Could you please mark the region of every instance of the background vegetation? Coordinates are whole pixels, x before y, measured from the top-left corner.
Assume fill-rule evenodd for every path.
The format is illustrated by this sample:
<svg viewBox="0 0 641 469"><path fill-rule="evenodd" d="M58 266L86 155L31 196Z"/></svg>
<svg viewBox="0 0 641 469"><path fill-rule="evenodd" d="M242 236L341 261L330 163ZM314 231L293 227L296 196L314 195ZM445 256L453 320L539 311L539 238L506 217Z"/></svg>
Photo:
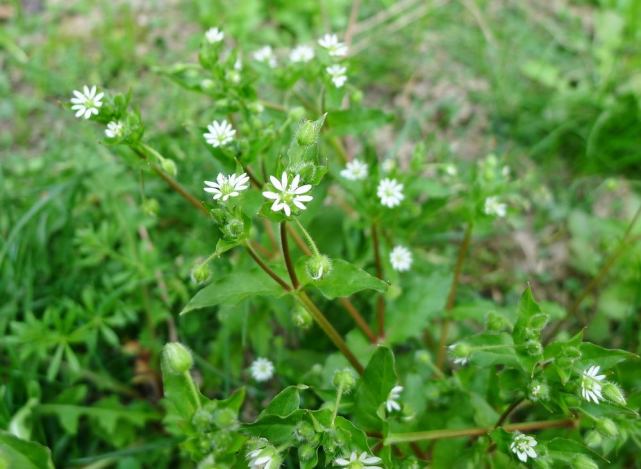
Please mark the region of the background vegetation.
<svg viewBox="0 0 641 469"><path fill-rule="evenodd" d="M553 320L547 332L567 338L585 327L585 340L639 354L641 291L641 223L633 224L641 204L638 182L641 163L641 7L639 0L567 1L455 0L354 2L341 0L318 2L240 0L234 1L13 1L0 5L0 355L0 429L49 447L56 467L190 467L189 459L179 454L177 440L164 430L159 356L166 341L180 340L192 349L202 393L219 398L246 384L248 400L243 417L249 420L284 386L301 382L301 370L340 359L320 331L302 332L294 327L285 301L209 309L208 313L176 316L199 288L190 278L191 269L211 252L218 236L160 180L120 162L123 155L103 143L96 127L78 122L66 107L71 92L87 82L131 93L146 122L146 141L176 163L182 184L204 201L201 181L213 178L218 169L199 132L211 103L167 78L174 62L195 62L203 31L218 24L248 50L268 43L281 48L312 41L328 31L349 31L351 46L350 81L362 91L366 106L384 110L390 121L344 140L349 155L366 150L381 159L393 157L408 168L417 143L423 143L427 162L472 167L489 153L497 153L519 179L519 192L509 200L514 212L507 222L485 224L476 231L460 284L454 335L479 328L487 311L513 308L528 283ZM413 333L440 316L462 234L460 222L434 207L417 219L403 218L418 266L410 285L412 312L390 313L388 334L401 356L406 345L416 349L423 339ZM331 206L307 223L322 251L334 257L348 256L373 273L367 238L355 231L359 223ZM624 362L617 375L634 409L641 403L639 361ZM255 386L246 370L253 357L267 355L276 363L277 377L267 386ZM351 345L367 356L363 342L340 307L327 302L324 310ZM641 430L636 426L617 450L610 467L635 467ZM456 453L449 441L433 449L434 467L445 467ZM419 183L436 200L443 187L428 168ZM223 261L214 265L214 278L222 278L236 264ZM419 407L430 388L418 380L413 401ZM358 305L370 304L366 295L356 298ZM336 242L337 232L347 237L344 244ZM325 366L326 382L335 367Z"/></svg>

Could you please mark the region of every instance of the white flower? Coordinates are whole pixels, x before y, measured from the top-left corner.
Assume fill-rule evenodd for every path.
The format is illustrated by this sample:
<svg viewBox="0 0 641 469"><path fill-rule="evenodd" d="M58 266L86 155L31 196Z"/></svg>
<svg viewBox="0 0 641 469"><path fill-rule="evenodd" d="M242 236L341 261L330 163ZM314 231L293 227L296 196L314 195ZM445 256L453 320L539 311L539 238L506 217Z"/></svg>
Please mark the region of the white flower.
<svg viewBox="0 0 641 469"><path fill-rule="evenodd" d="M296 63L306 63L310 61L314 58L314 52L313 48L307 45L299 45L292 50L289 57L291 62Z"/></svg>
<svg viewBox="0 0 641 469"><path fill-rule="evenodd" d="M600 382L605 379L605 375L599 375L600 367L594 364L584 371L581 378L581 394L583 398L589 402L591 401L598 405L600 400L603 400L602 392L602 386Z"/></svg>
<svg viewBox="0 0 641 469"><path fill-rule="evenodd" d="M232 141L236 133L236 131L232 128L231 124L224 120L220 122L214 120L207 128L208 132L203 135L207 143L211 145L215 148L225 145Z"/></svg>
<svg viewBox="0 0 641 469"><path fill-rule="evenodd" d="M444 168L445 173L449 176L452 177L456 176L458 173L457 167L452 164L447 164Z"/></svg>
<svg viewBox="0 0 641 469"><path fill-rule="evenodd" d="M347 55L348 50L346 45L338 40L338 37L334 34L326 34L317 41L319 45L327 50L330 56L337 57L342 57Z"/></svg>
<svg viewBox="0 0 641 469"><path fill-rule="evenodd" d="M346 71L346 67L336 64L333 65L326 68L326 72L330 75L332 81L336 88L340 88L344 85L347 80Z"/></svg>
<svg viewBox="0 0 641 469"><path fill-rule="evenodd" d="M105 135L109 138L117 138L121 136L123 131L123 124L119 121L112 121L107 124L107 126L105 130Z"/></svg>
<svg viewBox="0 0 641 469"><path fill-rule="evenodd" d="M275 469L281 466L282 460L276 449L265 439L260 439L258 443L259 447L250 451L246 455L249 469Z"/></svg>
<svg viewBox="0 0 641 469"><path fill-rule="evenodd" d="M258 382L262 382L267 381L272 378L274 371L274 367L273 363L269 360L265 358L260 357L253 361L250 367L250 371L253 378Z"/></svg>
<svg viewBox="0 0 641 469"><path fill-rule="evenodd" d="M380 199L381 203L385 206L392 208L400 204L404 198L403 189L403 184L400 183L395 179L384 178L386 179L381 180L377 189L377 195Z"/></svg>
<svg viewBox="0 0 641 469"><path fill-rule="evenodd" d="M401 410L401 406L397 401L399 400L401 392L403 391L403 386L397 385L392 388L385 402L385 406L388 413Z"/></svg>
<svg viewBox="0 0 641 469"><path fill-rule="evenodd" d="M363 451L359 456L356 451L353 451L349 457L349 459L345 458L337 458L334 462L335 465L341 467L346 467L350 469L381 469L383 468L377 464L382 463L382 459L378 457L369 455L369 454Z"/></svg>
<svg viewBox="0 0 641 469"><path fill-rule="evenodd" d="M368 175L368 165L365 163L357 159L355 159L349 162L348 162L345 169L341 170L340 175L346 179L351 180L360 180L365 179Z"/></svg>
<svg viewBox="0 0 641 469"><path fill-rule="evenodd" d="M242 69L242 59L239 55L239 57L237 57L234 63L234 65L233 67L235 71L240 72Z"/></svg>
<svg viewBox="0 0 641 469"><path fill-rule="evenodd" d="M102 105L103 92L97 93L97 89L96 86L92 86L90 90L85 84L82 92L75 90L73 92L74 96L70 101L74 105L70 108L76 112L74 117L88 119L93 115L98 115L99 109Z"/></svg>
<svg viewBox="0 0 641 469"><path fill-rule="evenodd" d="M506 213L507 205L499 201L498 197L494 196L486 198L484 205L484 213L488 215L494 215L500 217L505 217Z"/></svg>
<svg viewBox="0 0 641 469"><path fill-rule="evenodd" d="M391 252L389 256L390 262L395 270L401 272L409 270L413 261L411 252L407 248L403 246L395 246Z"/></svg>
<svg viewBox="0 0 641 469"><path fill-rule="evenodd" d="M213 28L208 29L205 34L206 40L211 44L213 44L221 42L224 38L224 32L220 30L216 27L211 27Z"/></svg>
<svg viewBox="0 0 641 469"><path fill-rule="evenodd" d="M288 175L283 171L280 182L275 176L270 176L270 181L277 192L273 192L269 191L263 192L263 196L274 201L270 209L275 212L283 210L287 217L291 215L292 208L292 204L300 210L306 210L304 203L314 200L312 195L303 195L311 190L312 186L309 184L303 185L299 187L300 180L300 176L296 175L288 186Z"/></svg>
<svg viewBox="0 0 641 469"><path fill-rule="evenodd" d="M460 366L465 366L469 361L471 352L470 348L467 344L458 342L460 343L451 344L448 348L449 353L451 354L453 363Z"/></svg>
<svg viewBox="0 0 641 469"><path fill-rule="evenodd" d="M238 176L235 173L229 176L219 173L216 179L216 182L208 181L204 181L205 185L209 187L204 187L204 191L213 194L213 199L218 200L222 198L223 202L227 201L230 197L234 197L238 196L240 192L246 190L249 186L249 177L244 173Z"/></svg>
<svg viewBox="0 0 641 469"><path fill-rule="evenodd" d="M525 435L519 432L515 432L515 434L510 445L510 450L517 456L520 461L525 462L527 461L528 457L534 459L538 456L534 449L534 447L538 444L534 437L527 435Z"/></svg>
<svg viewBox="0 0 641 469"><path fill-rule="evenodd" d="M266 63L268 65L272 68L276 68L276 60L272 50L271 46L265 46L253 52L253 58L257 61L262 63Z"/></svg>

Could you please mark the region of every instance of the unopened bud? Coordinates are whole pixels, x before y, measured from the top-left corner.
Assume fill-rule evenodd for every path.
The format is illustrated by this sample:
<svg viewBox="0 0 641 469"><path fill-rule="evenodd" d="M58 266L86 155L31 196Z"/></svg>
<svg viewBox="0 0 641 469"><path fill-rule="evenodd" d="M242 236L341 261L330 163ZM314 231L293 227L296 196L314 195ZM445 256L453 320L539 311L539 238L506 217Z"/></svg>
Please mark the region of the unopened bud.
<svg viewBox="0 0 641 469"><path fill-rule="evenodd" d="M213 417L213 423L219 428L223 429L237 425L237 417L236 413L232 410L228 408L222 408L214 412Z"/></svg>
<svg viewBox="0 0 641 469"><path fill-rule="evenodd" d="M486 327L488 331L499 332L505 330L509 325L508 321L501 315L495 312L488 312L486 319Z"/></svg>
<svg viewBox="0 0 641 469"><path fill-rule="evenodd" d="M191 274L192 281L197 284L201 284L207 282L211 277L211 270L206 262L198 265L192 269Z"/></svg>
<svg viewBox="0 0 641 469"><path fill-rule="evenodd" d="M579 453L574 456L571 462L571 467L574 469L598 469L599 467L596 462L595 462L590 458L583 454Z"/></svg>
<svg viewBox="0 0 641 469"><path fill-rule="evenodd" d="M333 378L333 383L336 388L342 387L344 393L346 394L350 392L354 387L356 383L356 379L354 375L351 370L346 368L346 369L336 371Z"/></svg>
<svg viewBox="0 0 641 469"><path fill-rule="evenodd" d="M161 167L164 172L173 177L177 176L177 169L176 165L173 160L167 158L163 158L161 161Z"/></svg>
<svg viewBox="0 0 641 469"><path fill-rule="evenodd" d="M299 128L297 132L297 139L298 143L302 146L308 146L314 144L316 141L319 133L312 121L305 121Z"/></svg>
<svg viewBox="0 0 641 469"><path fill-rule="evenodd" d="M300 446L298 450L299 459L302 461L308 461L312 459L316 454L317 448L308 444L303 444L305 445Z"/></svg>
<svg viewBox="0 0 641 469"><path fill-rule="evenodd" d="M142 210L147 214L151 216L156 216L159 210L159 203L157 199L153 198L148 198L146 199L145 199L142 205Z"/></svg>
<svg viewBox="0 0 641 469"><path fill-rule="evenodd" d="M429 352L425 350L419 350L415 352L415 359L418 363L425 364L430 364L432 361L431 356Z"/></svg>
<svg viewBox="0 0 641 469"><path fill-rule="evenodd" d="M584 438L584 441L587 446L591 448L597 448L601 446L602 442L602 437L599 432L593 430L588 432L587 432Z"/></svg>
<svg viewBox="0 0 641 469"><path fill-rule="evenodd" d="M546 383L538 381L531 381L529 388L529 397L532 402L538 401L545 401L549 399L549 387Z"/></svg>
<svg viewBox="0 0 641 469"><path fill-rule="evenodd" d="M624 395L619 386L610 382L606 382L608 383L603 384L602 389L603 395L608 399L620 405L626 405L626 400Z"/></svg>
<svg viewBox="0 0 641 469"><path fill-rule="evenodd" d="M313 319L309 312L303 308L299 308L301 307L295 309L292 315L292 320L296 326L302 329L308 329L313 323Z"/></svg>
<svg viewBox="0 0 641 469"><path fill-rule="evenodd" d="M351 94L351 102L355 104L358 104L362 102L363 98L363 93L362 91L357 89L358 90L354 90Z"/></svg>
<svg viewBox="0 0 641 469"><path fill-rule="evenodd" d="M529 327L540 332L545 326L548 320L549 316L544 313L537 313L530 318L528 322L528 327Z"/></svg>
<svg viewBox="0 0 641 469"><path fill-rule="evenodd" d="M543 350L542 347L541 343L537 340L528 340L525 345L526 352L531 356L537 356L541 355Z"/></svg>
<svg viewBox="0 0 641 469"><path fill-rule="evenodd" d="M234 240L240 238L244 233L245 225L242 219L238 218L231 218L225 224L222 229L223 233L226 238Z"/></svg>
<svg viewBox="0 0 641 469"><path fill-rule="evenodd" d="M619 433L618 428L615 422L608 418L599 418L596 423L596 428L598 432L602 435L606 437L615 437Z"/></svg>
<svg viewBox="0 0 641 469"><path fill-rule="evenodd" d="M181 344L177 342L170 342L164 346L162 359L167 371L173 374L182 374L188 371L193 365L193 359L189 350Z"/></svg>
<svg viewBox="0 0 641 469"><path fill-rule="evenodd" d="M300 421L296 426L294 431L294 435L299 441L310 442L316 439L317 434L312 424L306 421Z"/></svg>
<svg viewBox="0 0 641 469"><path fill-rule="evenodd" d="M252 112L258 114L262 113L264 111L264 107L262 103L261 103L257 101L253 102L248 105L248 109Z"/></svg>
<svg viewBox="0 0 641 469"><path fill-rule="evenodd" d="M468 361L469 357L472 352L472 348L467 344L463 342L458 343L454 344L449 347L449 351L452 357L456 361Z"/></svg>
<svg viewBox="0 0 641 469"><path fill-rule="evenodd" d="M306 269L309 276L314 280L320 280L331 272L331 261L327 256L323 255L313 255L306 263Z"/></svg>

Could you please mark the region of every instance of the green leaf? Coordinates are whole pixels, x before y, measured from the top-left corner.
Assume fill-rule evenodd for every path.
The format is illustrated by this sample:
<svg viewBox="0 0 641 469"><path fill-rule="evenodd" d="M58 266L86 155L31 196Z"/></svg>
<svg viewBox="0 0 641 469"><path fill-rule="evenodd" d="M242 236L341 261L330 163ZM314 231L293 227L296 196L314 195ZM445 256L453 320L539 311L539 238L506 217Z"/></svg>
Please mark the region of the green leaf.
<svg viewBox="0 0 641 469"><path fill-rule="evenodd" d="M269 415L259 418L256 422L244 426L245 432L253 436L266 438L273 444L277 446L291 441L297 424L310 412L304 409L298 409L285 418L279 417L275 415Z"/></svg>
<svg viewBox="0 0 641 469"><path fill-rule="evenodd" d="M49 449L41 444L20 439L5 431L0 430L0 468L33 469L53 469L54 467Z"/></svg>
<svg viewBox="0 0 641 469"><path fill-rule="evenodd" d="M202 289L194 296L180 313L182 315L197 309L220 305L234 305L245 299L257 296L267 296L276 297L283 294L283 289L272 279L268 275L261 271L247 271L233 272L221 278L217 279Z"/></svg>
<svg viewBox="0 0 641 469"><path fill-rule="evenodd" d="M274 397L267 407L262 411L259 418L272 415L285 418L300 408L300 391L307 389L309 386L301 385L297 385L295 386L290 386L286 388Z"/></svg>
<svg viewBox="0 0 641 469"><path fill-rule="evenodd" d="M616 349L607 349L591 343L585 342L580 345L579 349L581 352L581 359L578 361L583 369L591 365L598 364L604 371L617 365L617 364L626 360L638 360L639 356L633 353L624 350Z"/></svg>
<svg viewBox="0 0 641 469"><path fill-rule="evenodd" d="M512 337L506 333L482 333L464 339L463 342L471 346L473 350L471 357L472 362L478 366L485 367L497 365L501 365L515 367L519 367L519 361L515 351ZM476 350L477 346L480 349Z"/></svg>
<svg viewBox="0 0 641 469"><path fill-rule="evenodd" d="M354 398L354 419L356 423L361 425L367 429L380 429L383 423L379 415L379 409L388 396L391 390L397 383L397 377L394 362L394 357L390 349L386 347L380 347L376 351L369 362L357 387Z"/></svg>
<svg viewBox="0 0 641 469"><path fill-rule="evenodd" d="M371 275L362 269L346 261L339 259L334 259L332 262L332 268L331 272L320 280L310 283L320 290L323 295L330 300L339 297L347 297L359 291L369 289L381 292L384 292L388 286L385 282Z"/></svg>
<svg viewBox="0 0 641 469"><path fill-rule="evenodd" d="M377 109L358 108L348 109L349 110L331 111L328 115L328 123L331 133L337 136L369 132L393 121L393 116Z"/></svg>

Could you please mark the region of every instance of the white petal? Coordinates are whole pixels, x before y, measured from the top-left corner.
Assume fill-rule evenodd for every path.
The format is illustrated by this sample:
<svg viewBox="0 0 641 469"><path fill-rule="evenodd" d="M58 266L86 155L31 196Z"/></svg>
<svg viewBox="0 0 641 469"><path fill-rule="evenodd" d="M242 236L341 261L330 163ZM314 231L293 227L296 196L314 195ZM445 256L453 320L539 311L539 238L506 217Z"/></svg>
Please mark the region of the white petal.
<svg viewBox="0 0 641 469"><path fill-rule="evenodd" d="M277 190L281 191L281 192L285 190L284 186L282 186L280 182L276 177L272 176L270 176L270 180L272 184Z"/></svg>
<svg viewBox="0 0 641 469"><path fill-rule="evenodd" d="M295 190L292 188L295 194L303 194L309 191L312 187L310 184L306 184L295 189Z"/></svg>
<svg viewBox="0 0 641 469"><path fill-rule="evenodd" d="M280 194L279 194L272 192L267 191L262 193L264 197L269 199L276 200L280 199Z"/></svg>

